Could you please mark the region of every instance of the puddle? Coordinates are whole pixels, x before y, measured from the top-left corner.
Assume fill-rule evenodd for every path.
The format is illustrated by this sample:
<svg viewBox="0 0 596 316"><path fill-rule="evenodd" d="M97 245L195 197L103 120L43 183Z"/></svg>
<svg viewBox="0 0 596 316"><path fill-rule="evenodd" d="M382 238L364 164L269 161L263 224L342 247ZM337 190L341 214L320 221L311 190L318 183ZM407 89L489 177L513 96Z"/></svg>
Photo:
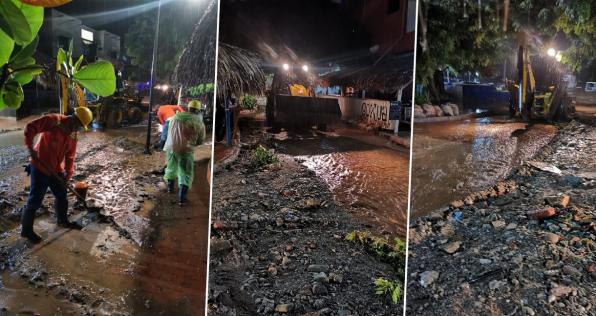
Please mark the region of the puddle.
<svg viewBox="0 0 596 316"><path fill-rule="evenodd" d="M302 160L304 165L315 172L329 187L336 201L345 206L352 206L357 210L352 214L371 226L378 233L385 231L403 237L406 233L407 218L408 154L387 148L383 146L373 145L349 137L339 136L317 136L303 139L287 139L280 142L282 152L293 156Z"/></svg>
<svg viewBox="0 0 596 316"><path fill-rule="evenodd" d="M434 123L420 123L414 125L413 159L412 170L412 219L424 215L436 209L446 206L450 201L463 198L470 193L486 188L505 178L523 161L535 154L555 136L556 130L555 126L544 124L535 124L531 126L502 117L487 117L483 118L458 121Z"/></svg>

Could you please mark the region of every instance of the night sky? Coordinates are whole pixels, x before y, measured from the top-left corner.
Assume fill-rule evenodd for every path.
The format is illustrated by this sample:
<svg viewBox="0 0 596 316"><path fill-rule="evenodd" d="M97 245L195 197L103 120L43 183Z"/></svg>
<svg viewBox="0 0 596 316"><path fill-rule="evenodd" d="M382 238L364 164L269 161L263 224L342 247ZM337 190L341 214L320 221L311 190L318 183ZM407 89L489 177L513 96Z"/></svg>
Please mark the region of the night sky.
<svg viewBox="0 0 596 316"><path fill-rule="evenodd" d="M327 0L286 1L272 0L246 0L238 1L222 0L220 12L220 40L232 44L258 52L267 60L268 50L264 48L265 43L283 59L292 59L290 51L294 52L298 60L307 60L313 63L324 63L337 60L342 54L352 54L358 51L367 51L370 45L370 40L363 27L354 19L353 14L343 6Z"/></svg>

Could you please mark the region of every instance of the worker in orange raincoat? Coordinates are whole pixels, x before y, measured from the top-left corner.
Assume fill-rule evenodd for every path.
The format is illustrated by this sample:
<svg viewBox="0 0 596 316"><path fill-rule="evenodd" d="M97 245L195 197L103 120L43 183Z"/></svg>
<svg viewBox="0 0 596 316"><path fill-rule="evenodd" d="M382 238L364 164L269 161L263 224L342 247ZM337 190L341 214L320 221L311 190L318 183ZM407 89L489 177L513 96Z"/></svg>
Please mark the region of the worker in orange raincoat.
<svg viewBox="0 0 596 316"><path fill-rule="evenodd" d="M68 206L66 182L72 177L74 170L78 132L81 127L86 129L93 119L92 111L85 107L79 107L74 109L74 114L69 116L58 114L48 114L27 124L24 131L25 143L31 156L31 162L27 169L31 180L30 191L27 203L23 210L21 221L22 226L21 235L34 243L40 242L42 238L34 232L33 228L35 213L40 207L48 187L50 188L55 198L55 212L58 226L73 229L81 229L81 225L69 221L67 215ZM38 141L34 145L34 138L39 135Z"/></svg>

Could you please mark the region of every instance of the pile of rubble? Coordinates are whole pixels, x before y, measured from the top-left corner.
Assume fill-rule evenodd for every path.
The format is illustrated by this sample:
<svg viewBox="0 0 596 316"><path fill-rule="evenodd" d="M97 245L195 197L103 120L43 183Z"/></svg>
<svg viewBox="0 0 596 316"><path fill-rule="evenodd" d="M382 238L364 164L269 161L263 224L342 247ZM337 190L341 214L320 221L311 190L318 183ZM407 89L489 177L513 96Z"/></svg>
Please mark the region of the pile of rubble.
<svg viewBox="0 0 596 316"><path fill-rule="evenodd" d="M452 116L459 116L459 108L457 104L451 103L444 103L446 104L436 105L429 104L419 105L414 105L414 117L417 118L433 117Z"/></svg>
<svg viewBox="0 0 596 316"><path fill-rule="evenodd" d="M596 296L596 211L595 207L596 185L596 161L596 128L573 122L562 128L553 142L545 147L533 160L525 162L507 181L461 200L452 202L450 206L414 221L410 230L408 278L408 314L417 315L473 314L478 315L500 314L507 315L594 315Z"/></svg>

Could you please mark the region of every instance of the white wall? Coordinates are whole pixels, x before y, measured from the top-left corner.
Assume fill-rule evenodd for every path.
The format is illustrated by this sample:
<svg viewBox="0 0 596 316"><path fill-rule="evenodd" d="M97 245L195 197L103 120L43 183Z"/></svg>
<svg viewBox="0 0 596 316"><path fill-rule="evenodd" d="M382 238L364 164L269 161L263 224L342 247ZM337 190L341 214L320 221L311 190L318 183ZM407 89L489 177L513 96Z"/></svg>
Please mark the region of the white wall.
<svg viewBox="0 0 596 316"><path fill-rule="evenodd" d="M321 95L320 97L337 99L339 104L342 115L341 119L346 121L353 120L360 120L372 123L377 124L383 128L391 130L395 128L395 121L389 120L390 101L371 99L365 99L350 97L338 97Z"/></svg>
<svg viewBox="0 0 596 316"><path fill-rule="evenodd" d="M112 52L117 52L117 58L119 57L121 52L120 49L120 38L119 36L104 30L102 30L97 32L98 56L104 59L110 60Z"/></svg>

